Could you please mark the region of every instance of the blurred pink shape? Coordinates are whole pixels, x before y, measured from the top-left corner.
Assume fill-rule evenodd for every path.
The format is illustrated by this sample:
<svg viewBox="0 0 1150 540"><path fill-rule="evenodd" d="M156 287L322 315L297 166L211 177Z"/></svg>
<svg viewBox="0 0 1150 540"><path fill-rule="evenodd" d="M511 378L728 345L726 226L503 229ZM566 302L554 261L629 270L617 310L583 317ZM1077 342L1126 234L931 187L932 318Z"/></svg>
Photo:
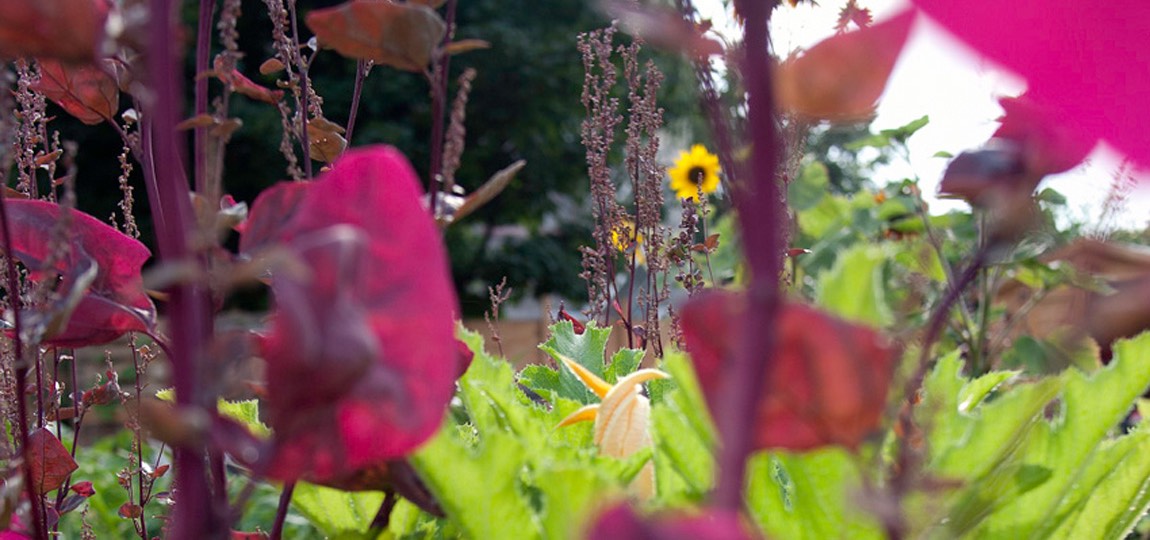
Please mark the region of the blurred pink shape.
<svg viewBox="0 0 1150 540"><path fill-rule="evenodd" d="M922 10L976 49L1024 77L1029 84L1028 97L1047 109L1052 122L1075 130L1092 140L1102 138L1143 166L1150 166L1150 131L1144 125L1150 116L1150 3L1143 0L1120 0L1104 3L1037 0L1017 0L1009 2L994 0L913 0Z"/></svg>

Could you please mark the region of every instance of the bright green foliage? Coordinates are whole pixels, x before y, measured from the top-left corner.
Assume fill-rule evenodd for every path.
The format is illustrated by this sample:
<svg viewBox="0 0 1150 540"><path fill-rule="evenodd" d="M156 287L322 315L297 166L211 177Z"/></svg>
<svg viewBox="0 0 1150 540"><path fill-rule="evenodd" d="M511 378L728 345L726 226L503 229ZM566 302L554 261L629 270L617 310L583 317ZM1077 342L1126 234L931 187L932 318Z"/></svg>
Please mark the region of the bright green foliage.
<svg viewBox="0 0 1150 540"><path fill-rule="evenodd" d="M220 415L233 420L245 426L255 435L262 438L270 436L270 428L261 422L259 418L259 403L257 399L234 401L230 401L218 398L217 405L217 410ZM174 388L165 388L155 392L155 397L160 400L171 403L175 403L175 393Z"/></svg>
<svg viewBox="0 0 1150 540"><path fill-rule="evenodd" d="M345 537L362 537L367 531L383 500L383 494L379 492L347 492L301 482L296 485L292 494L292 507L327 536L332 538Z"/></svg>
<svg viewBox="0 0 1150 540"><path fill-rule="evenodd" d="M254 434L259 437L266 437L270 436L271 432L270 428L261 422L259 418L259 405L258 400L229 401L220 399L217 405L217 410L222 416L230 418L240 423L246 427Z"/></svg>
<svg viewBox="0 0 1150 540"><path fill-rule="evenodd" d="M828 170L825 164L815 161L804 166L799 177L788 184L788 205L795 210L806 210L817 204L827 192L830 181Z"/></svg>
<svg viewBox="0 0 1150 540"><path fill-rule="evenodd" d="M928 242L921 241L903 243L902 249L897 250L893 258L894 262L913 273L928 277L937 284L943 284L947 281L946 271L936 250L931 247Z"/></svg>
<svg viewBox="0 0 1150 540"><path fill-rule="evenodd" d="M661 388L661 399L652 404L652 434L655 446L622 460L600 456L591 439L591 426L586 423L557 428L558 423L582 404L564 396L565 389L541 369L526 369L518 377L505 360L485 354L479 335L461 329L461 337L475 353L470 369L459 381L461 408L435 437L410 459L447 514L446 520L435 520L404 505L394 510L390 532L399 537L447 537L448 528L466 538L575 538L603 506L627 499L626 486L650 459L655 461L657 498L649 503L655 508L697 502L712 484L714 433L688 360L681 354L669 354L662 367L674 377ZM601 359L609 330L603 329L576 339L570 324L557 323L549 347L557 353L587 362L596 359L605 378L610 381L636 370L642 357L641 351L620 350L605 369ZM549 402L545 405L532 402L517 384L525 384ZM545 380L547 386L531 386Z"/></svg>
<svg viewBox="0 0 1150 540"><path fill-rule="evenodd" d="M601 503L622 497L623 486L636 474L650 454L625 462L599 457L590 442L590 425L578 425L557 429L559 421L582 405L578 402L561 396L560 388L539 388L540 393L553 399L551 408L533 403L519 389L510 363L484 353L480 336L466 332L462 336L475 353L470 369L460 380L460 394L469 422L461 427L473 431L474 437L462 437L458 428L448 425L411 460L443 506L450 522L468 538L566 538L574 535ZM608 332L588 333L588 342L576 343L576 357L589 358L588 350L598 348L600 360ZM573 330L570 335L555 336L549 343L571 353Z"/></svg>
<svg viewBox="0 0 1150 540"><path fill-rule="evenodd" d="M715 468L713 453L716 443L716 434L692 368L686 356L680 353L671 353L664 358L663 369L669 373L677 388L664 394L663 399L652 406L652 435L655 446L656 485L659 499L671 504L680 504L700 501L713 485Z"/></svg>
<svg viewBox="0 0 1150 540"><path fill-rule="evenodd" d="M911 538L1095 538L1122 539L1150 505L1150 433L1141 428L1122 436L1115 429L1150 383L1150 333L1115 344L1112 364L1089 375L1073 367L1058 375L1032 380L1019 380L1020 371L992 372L971 380L962 375L963 364L957 351L942 357L924 383L922 400L916 407L916 424L924 431L924 483L900 500ZM865 510L867 499L880 509L884 503L881 479L870 477L870 496L861 474L875 475L873 445L864 445L856 456L841 448L828 448L800 454L761 452L749 462L747 502L751 517L767 535L777 538L884 538L880 523Z"/></svg>
<svg viewBox="0 0 1150 540"><path fill-rule="evenodd" d="M862 492L860 468L866 465L843 448L833 447L801 454L779 453L760 453L752 458L748 467L747 505L756 524L770 537L800 540L833 538L878 539L884 538L882 529L876 520L859 508Z"/></svg>
<svg viewBox="0 0 1150 540"><path fill-rule="evenodd" d="M820 275L816 286L817 302L820 307L845 319L883 328L892 323L894 318L886 302L885 293L884 266L892 250L883 244L859 244L842 253L831 270Z"/></svg>
<svg viewBox="0 0 1150 540"><path fill-rule="evenodd" d="M877 148L881 149L893 146L905 145L909 137L924 127L929 124L929 116L923 116L901 127L881 130L879 133L870 135L861 139L845 145L846 149L857 150L866 147Z"/></svg>
<svg viewBox="0 0 1150 540"><path fill-rule="evenodd" d="M959 376L961 365L954 354L943 359L926 383L918 421L927 429L930 454L928 470L940 478L963 481L964 487L946 497L947 519L921 524L934 536L971 535L992 538L1016 538L1079 537L1072 532L1091 530L1104 533L1102 537L1122 538L1150 502L1142 490L1150 485L1150 464L1143 459L1122 459L1145 450L1143 432L1113 438L1108 436L1150 384L1150 333L1114 345L1114 360L1108 367L1089 375L1072 368L1061 374L997 391L993 399L986 399L992 389L1009 376L997 372L968 383ZM1104 504L1098 501L1127 501L1119 504Z"/></svg>
<svg viewBox="0 0 1150 540"><path fill-rule="evenodd" d="M641 349L625 349L620 350L613 356L611 361L604 370L604 379L609 383L613 384L620 378L629 374L637 369L645 356L645 351Z"/></svg>
<svg viewBox="0 0 1150 540"><path fill-rule="evenodd" d="M604 357L607 343L611 332L610 328L599 328L593 322L588 324L582 334L575 333L573 325L570 321L560 321L551 326L551 337L538 347L559 361L559 355L563 355L581 365L602 378L604 374ZM559 383L558 393L562 397L575 400L585 404L594 403L599 400L572 372L561 368L558 375Z"/></svg>
<svg viewBox="0 0 1150 540"><path fill-rule="evenodd" d="M564 356L585 367L612 385L620 376L624 376L637 369L646 353L640 349L620 349L612 358L610 363L604 365L605 352L611 332L611 328L601 328L590 322L582 334L575 333L573 325L570 321L560 321L550 326L551 337L539 347L553 357L557 364L561 364L559 357ZM563 368L557 370L544 366L532 365L527 367L520 373L520 382L529 388L545 396L553 392L559 397L574 400L584 404L598 403L599 398L584 385L570 370Z"/></svg>

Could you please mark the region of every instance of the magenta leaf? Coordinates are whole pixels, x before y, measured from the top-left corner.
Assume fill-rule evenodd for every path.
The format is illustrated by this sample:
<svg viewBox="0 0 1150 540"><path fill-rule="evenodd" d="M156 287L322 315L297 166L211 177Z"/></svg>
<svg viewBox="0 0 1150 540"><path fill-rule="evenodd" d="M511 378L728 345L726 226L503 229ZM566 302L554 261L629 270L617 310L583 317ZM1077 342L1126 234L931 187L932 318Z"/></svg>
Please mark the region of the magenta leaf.
<svg viewBox="0 0 1150 540"><path fill-rule="evenodd" d="M626 540L750 540L758 537L744 526L743 521L737 513L718 510L712 510L690 515L672 515L653 520L645 520L625 505L618 505L603 512L592 527L588 538L609 538Z"/></svg>
<svg viewBox="0 0 1150 540"><path fill-rule="evenodd" d="M252 254L274 241L276 236L293 217L307 189L313 183L295 182L282 182L263 191L254 201L246 219L236 229L241 235L239 247L242 253Z"/></svg>
<svg viewBox="0 0 1150 540"><path fill-rule="evenodd" d="M1076 166L1085 159L1095 145L1095 139L1085 137L1071 126L1057 122L1043 106L1024 95L1016 98L1004 98L999 101L1005 112L1000 120L1001 124L993 136L1015 143L1027 173L1037 177L1064 172Z"/></svg>
<svg viewBox="0 0 1150 540"><path fill-rule="evenodd" d="M1150 31L1150 4L1141 0L1119 0L1101 5L1089 2L1050 2L1046 0L1017 0L1010 2L991 0L914 0L917 5L976 49L1024 77L1028 83L1028 96L1048 111L1050 125L1061 126L1094 140L1103 138L1144 166L1150 165L1150 131L1143 124L1150 115L1150 50L1145 46Z"/></svg>
<svg viewBox="0 0 1150 540"><path fill-rule="evenodd" d="M409 164L399 152L386 146L348 151L328 172L306 187L277 187L254 203L240 243L247 253L277 243L294 254L295 263L274 267L273 288L277 305L269 333L260 345L268 366L268 419L275 432L276 450L269 474L284 479L304 477L319 482L406 455L436 432L452 394L459 363L453 319L457 304L439 231L421 203L421 189Z"/></svg>
<svg viewBox="0 0 1150 540"><path fill-rule="evenodd" d="M81 497L86 498L93 496L96 492L91 481L83 481L72 485L69 489Z"/></svg>
<svg viewBox="0 0 1150 540"><path fill-rule="evenodd" d="M29 271L30 278L37 284L53 284L59 300L47 306L41 306L26 319L42 343L67 347L78 347L107 343L130 331L149 331L155 326L156 310L143 288L141 269L151 253L142 243L89 215L73 210L64 215L59 205L46 201L9 199L7 203L11 221L12 253ZM52 253L58 247L47 239L62 217L71 221L66 224L70 243L59 253Z"/></svg>
<svg viewBox="0 0 1150 540"><path fill-rule="evenodd" d="M71 473L78 469L78 465L68 451L52 432L44 428L38 428L29 434L27 456L33 490L38 494L43 494L60 488Z"/></svg>

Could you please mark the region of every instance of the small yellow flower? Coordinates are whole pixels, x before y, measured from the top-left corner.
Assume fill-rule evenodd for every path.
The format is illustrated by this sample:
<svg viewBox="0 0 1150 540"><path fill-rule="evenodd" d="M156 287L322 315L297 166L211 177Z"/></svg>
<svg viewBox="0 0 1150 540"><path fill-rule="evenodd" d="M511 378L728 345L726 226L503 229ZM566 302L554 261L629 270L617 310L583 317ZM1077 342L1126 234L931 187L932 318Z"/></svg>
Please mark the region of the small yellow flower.
<svg viewBox="0 0 1150 540"><path fill-rule="evenodd" d="M640 232L636 237L634 222L628 219L623 219L611 232L611 241L618 251L623 252L627 252L632 246L632 240L636 247L643 244L644 238Z"/></svg>
<svg viewBox="0 0 1150 540"><path fill-rule="evenodd" d="M697 201L700 193L711 193L717 190L719 183L720 164L718 156L709 152L703 145L697 144L692 146L690 152L681 152L674 165L668 171L671 180L670 187L680 199L692 199Z"/></svg>
<svg viewBox="0 0 1150 540"><path fill-rule="evenodd" d="M644 448L652 445L650 433L650 403L639 391L643 382L655 379L667 379L670 375L655 369L640 369L619 380L612 386L581 365L566 357L559 355L560 360L569 369L592 391L601 398L601 403L584 406L561 421L558 428L584 421L594 421L594 442L603 454L620 459L625 458ZM640 500L650 500L655 494L655 470L652 462L648 462L632 482L630 489Z"/></svg>

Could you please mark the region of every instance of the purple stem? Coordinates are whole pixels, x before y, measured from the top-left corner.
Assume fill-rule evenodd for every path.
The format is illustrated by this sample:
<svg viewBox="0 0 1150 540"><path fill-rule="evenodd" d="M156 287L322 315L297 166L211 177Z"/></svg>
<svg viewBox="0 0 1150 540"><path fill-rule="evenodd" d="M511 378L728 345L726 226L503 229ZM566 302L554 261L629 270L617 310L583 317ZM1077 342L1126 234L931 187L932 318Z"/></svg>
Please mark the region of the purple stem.
<svg viewBox="0 0 1150 540"><path fill-rule="evenodd" d="M748 94L748 133L754 149L746 176L737 187L741 191L735 199L746 258L751 272L751 281L748 288L743 337L723 381L725 390L718 408L718 421L722 442L719 465L719 476L713 503L720 508L737 512L741 508L746 458L753 449L752 431L759 389L766 386L770 353L776 338L775 322L780 303L778 281L782 267L784 206L776 174L780 162L781 144L774 115L769 52L769 18L775 3L762 0L739 0L735 6L744 19L744 55L741 68Z"/></svg>
<svg viewBox="0 0 1150 540"><path fill-rule="evenodd" d="M348 147L350 147L354 130L364 82L368 69L367 62L363 60L358 60L356 66L356 77L353 89L352 99L346 131L346 139Z"/></svg>
<svg viewBox="0 0 1150 540"><path fill-rule="evenodd" d="M208 71L212 35L211 28L212 16L215 6L215 0L200 0L200 7L197 32L196 65L196 75L198 76ZM194 131L194 152L195 190L201 194L207 194L207 169L206 154L207 136L206 127L197 127ZM195 116L206 114L209 102L207 77L198 77L195 82Z"/></svg>
<svg viewBox="0 0 1150 540"><path fill-rule="evenodd" d="M42 510L41 498L35 493L28 456L28 436L27 407L25 395L26 379L23 350L18 281L15 259L11 255L11 239L10 224L5 197L0 197L0 225L2 229L3 248L7 259L6 270L6 284L8 295L9 307L13 314L14 369L16 381L16 394L18 410L18 424L22 469L23 476L26 480L24 488L31 505L31 517L33 537L38 540L48 538L42 521L44 514Z"/></svg>
<svg viewBox="0 0 1150 540"><path fill-rule="evenodd" d="M35 367L36 394L37 410L37 428L44 427L46 422L45 413L44 395L43 390L45 388L43 376L43 357L41 352L38 350L35 356L36 360Z"/></svg>
<svg viewBox="0 0 1150 540"><path fill-rule="evenodd" d="M189 186L181 166L180 153L175 126L182 108L179 87L179 58L175 49L177 41L173 31L176 0L151 0L147 67L154 98L145 115L147 155L151 166L145 165L149 202L155 216L158 250L161 261L178 262L194 258L188 243L188 234L194 227L188 193ZM194 283L185 282L176 285L170 290L169 317L172 335L170 360L172 364L177 406L182 409L200 407L212 402L212 397L201 391L198 361L211 331L209 300L204 287ZM175 448L176 481L179 487L179 503L174 510L171 538L176 540L210 538L218 532L219 518L213 515L202 450L198 448Z"/></svg>
<svg viewBox="0 0 1150 540"><path fill-rule="evenodd" d="M450 55L444 53L437 61L437 68L431 72L437 76L431 81L432 87L432 120L431 151L428 184L428 192L430 199L430 208L433 216L437 216L438 183L437 179L441 172L443 158L444 114L450 64ZM441 45L446 46L452 39L455 29L455 20L457 0L448 0L446 18L446 30Z"/></svg>
<svg viewBox="0 0 1150 540"><path fill-rule="evenodd" d="M270 536L270 540L281 540L287 513L295 486L295 482L289 482L284 485L277 508L272 530Z"/></svg>

